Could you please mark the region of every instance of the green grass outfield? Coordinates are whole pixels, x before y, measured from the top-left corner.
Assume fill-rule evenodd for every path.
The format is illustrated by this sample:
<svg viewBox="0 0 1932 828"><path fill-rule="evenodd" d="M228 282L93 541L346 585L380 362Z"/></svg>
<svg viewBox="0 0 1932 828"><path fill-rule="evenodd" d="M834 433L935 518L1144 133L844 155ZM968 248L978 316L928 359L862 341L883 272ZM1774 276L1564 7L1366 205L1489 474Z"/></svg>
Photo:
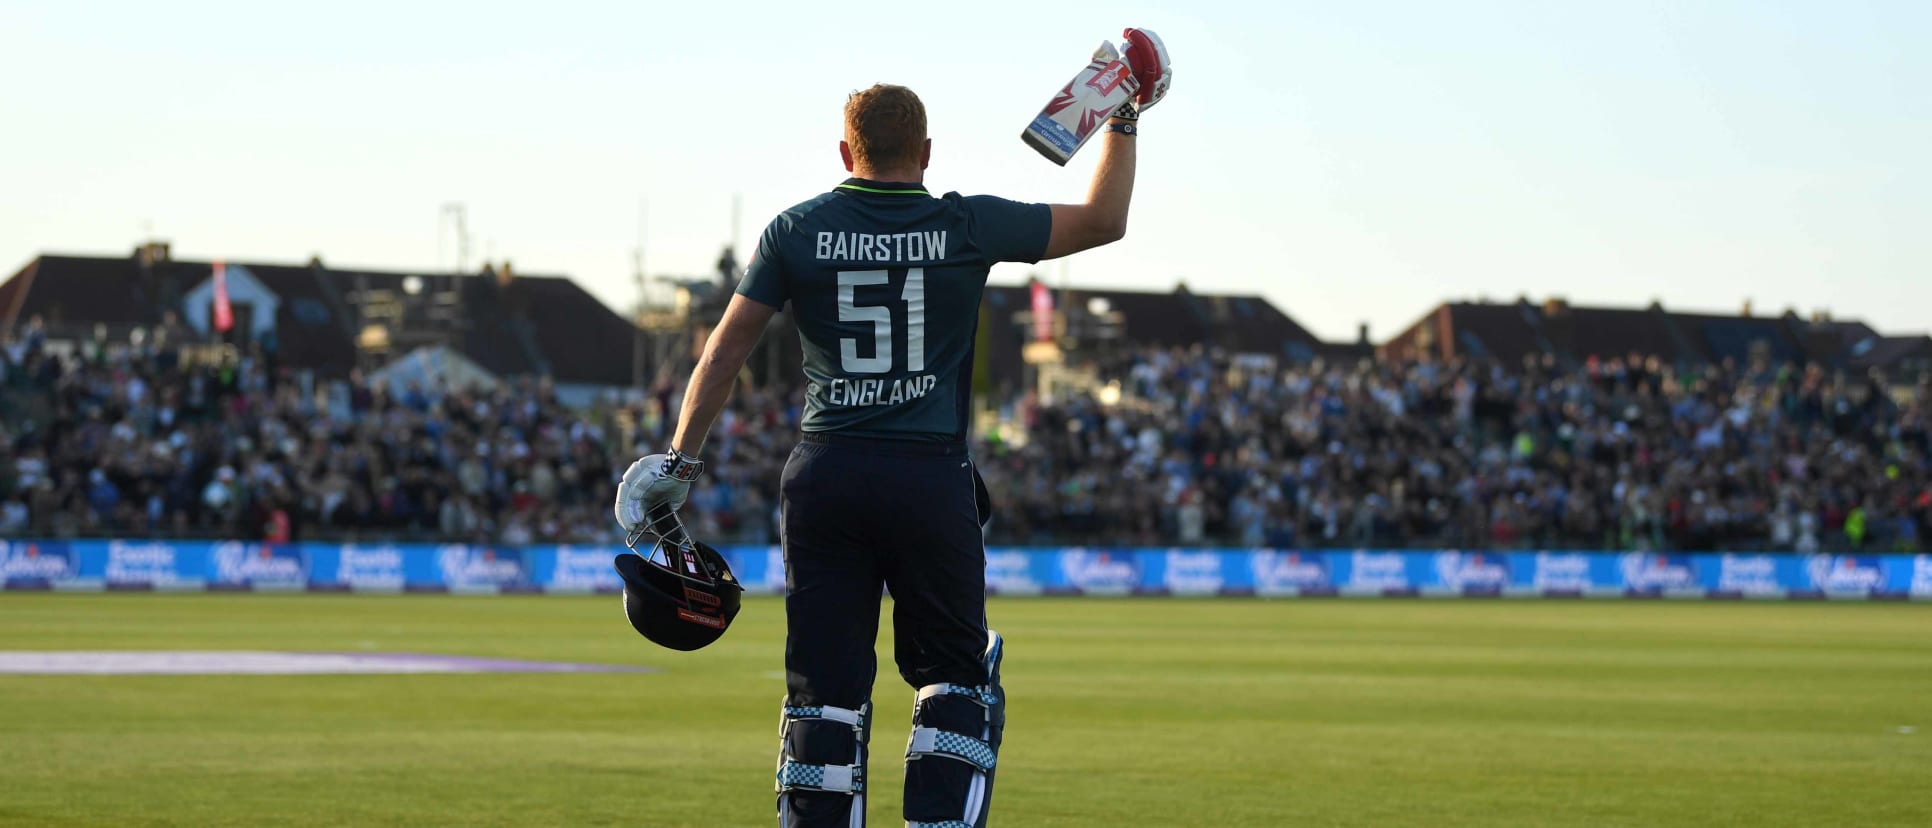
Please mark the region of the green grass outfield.
<svg viewBox="0 0 1932 828"><path fill-rule="evenodd" d="M1536 825L1932 825L1932 606L1889 604L1513 601L1004 599L990 609L1007 638L1010 718L993 815L1002 826ZM0 823L68 825L769 825L781 677L781 603L751 600L731 634L708 650L686 655L653 648L624 626L616 598L529 597L0 594L0 649L190 649L371 650L641 664L662 668L658 674L339 676L0 676ZM871 811L873 826L898 825L899 764L911 694L885 663L878 686Z"/></svg>

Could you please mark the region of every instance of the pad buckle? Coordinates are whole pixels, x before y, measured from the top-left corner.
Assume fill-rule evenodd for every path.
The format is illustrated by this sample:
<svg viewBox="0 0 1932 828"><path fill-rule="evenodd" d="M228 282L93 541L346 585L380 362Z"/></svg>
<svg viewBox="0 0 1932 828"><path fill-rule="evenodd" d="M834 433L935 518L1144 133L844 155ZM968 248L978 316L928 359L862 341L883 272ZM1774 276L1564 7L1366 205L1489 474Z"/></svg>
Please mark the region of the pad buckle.
<svg viewBox="0 0 1932 828"><path fill-rule="evenodd" d="M947 683L939 683L920 688L916 695L915 704L934 697L950 695L962 696L982 707L984 720L991 722L993 709L1001 702L997 692L991 685L976 687Z"/></svg>
<svg viewBox="0 0 1932 828"><path fill-rule="evenodd" d="M992 771L996 764L996 755L988 743L975 737L930 727L915 727L908 744L907 753L909 759L927 755L943 756L968 763L983 771Z"/></svg>
<svg viewBox="0 0 1932 828"><path fill-rule="evenodd" d="M863 767L858 765L816 765L787 760L780 765L776 778L779 792L802 789L857 795L864 792L865 783Z"/></svg>
<svg viewBox="0 0 1932 828"><path fill-rule="evenodd" d="M787 720L818 719L838 722L849 726L856 730L864 728L866 711L862 710L857 711L849 709L829 706L784 706L783 712Z"/></svg>

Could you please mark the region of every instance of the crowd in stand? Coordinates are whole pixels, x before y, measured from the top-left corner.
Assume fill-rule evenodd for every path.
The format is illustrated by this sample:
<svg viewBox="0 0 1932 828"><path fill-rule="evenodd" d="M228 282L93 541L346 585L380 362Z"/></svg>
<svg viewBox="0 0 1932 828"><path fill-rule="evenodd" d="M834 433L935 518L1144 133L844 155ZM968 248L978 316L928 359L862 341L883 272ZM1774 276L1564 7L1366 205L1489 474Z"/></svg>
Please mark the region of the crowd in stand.
<svg viewBox="0 0 1932 828"><path fill-rule="evenodd" d="M1582 365L1383 362L1287 365L1234 358L1200 349L1137 351L1100 367L1098 391L1056 399L1022 395L995 401L1008 424L978 436L974 454L997 503L991 542L1246 546L1654 549L1926 549L1932 534L1932 472L1924 381L1902 387L1813 367L1760 364L1681 369L1635 358ZM188 362L166 347L92 346L57 356L30 330L6 342L0 371L0 536L127 536L526 542L613 542L612 480L632 458L664 446L682 387L668 373L639 398L569 408L540 380L437 394L367 382L317 383L257 352ZM774 542L775 487L800 417L795 388L740 388L703 452L710 466L693 491L686 517L701 538Z"/></svg>
<svg viewBox="0 0 1932 828"><path fill-rule="evenodd" d="M558 405L543 389L516 387L481 395L450 395L434 401L419 393L390 398L365 383L329 384L298 379L258 352L215 363L184 363L173 349L118 346L56 357L40 349L31 334L6 346L4 461L13 472L0 482L0 529L4 534L242 537L282 540L335 534L367 538L557 540L601 533L596 493L607 489L610 453L595 425Z"/></svg>
<svg viewBox="0 0 1932 828"><path fill-rule="evenodd" d="M1443 546L1452 548L1717 549L1924 549L1932 530L1932 468L1924 380L1898 394L1876 376L1844 376L1816 367L1723 364L1679 371L1647 359L1613 360L1562 368L1551 359L1523 366L1389 362L1250 369L1199 350L1137 353L1105 373L1120 386L1120 403L1105 406L1091 395L1032 407L1025 446L980 453L1014 536L1031 541L1067 531L1113 542L1156 545L1210 542L1279 547Z"/></svg>

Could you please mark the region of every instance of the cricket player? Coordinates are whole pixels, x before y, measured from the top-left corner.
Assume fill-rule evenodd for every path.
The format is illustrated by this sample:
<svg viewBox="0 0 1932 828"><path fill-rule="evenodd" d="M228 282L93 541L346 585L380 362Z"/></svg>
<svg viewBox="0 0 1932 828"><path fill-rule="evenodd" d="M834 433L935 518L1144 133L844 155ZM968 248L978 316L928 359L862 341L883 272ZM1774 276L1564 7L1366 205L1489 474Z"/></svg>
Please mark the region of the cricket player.
<svg viewBox="0 0 1932 828"><path fill-rule="evenodd" d="M801 336L807 388L800 443L789 457L781 481L781 538L786 569L787 683L777 784L780 826L863 826L876 640L883 587L894 597L895 658L901 677L918 692L907 754L903 815L909 826L984 828L1005 716L999 677L1002 639L988 628L985 611L984 492L967 451L973 349L981 294L992 263L1050 260L1123 238L1135 172L1137 115L1153 101L1128 101L1106 123L1096 172L1084 204L1032 204L988 196L931 195L922 182L933 152L923 103L909 88L881 84L853 94L846 103L839 155L851 176L828 191L783 212L769 224L692 376L669 451L640 459L627 470L618 493L617 515L628 531L655 509L681 506L702 465L698 457L742 367L773 314L789 304Z"/></svg>

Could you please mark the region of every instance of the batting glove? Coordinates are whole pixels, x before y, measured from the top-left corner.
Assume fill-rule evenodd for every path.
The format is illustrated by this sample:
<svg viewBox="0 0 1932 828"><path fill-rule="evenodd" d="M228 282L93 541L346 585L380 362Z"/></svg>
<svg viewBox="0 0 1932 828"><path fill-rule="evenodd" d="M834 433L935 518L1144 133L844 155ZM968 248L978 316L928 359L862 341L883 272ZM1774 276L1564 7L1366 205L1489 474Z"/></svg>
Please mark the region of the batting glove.
<svg viewBox="0 0 1932 828"><path fill-rule="evenodd" d="M1132 70L1139 87L1137 94L1119 106L1111 117L1137 120L1140 114L1159 102L1168 93L1173 72L1169 56L1160 38L1150 30L1127 28L1121 33L1125 41L1122 57Z"/></svg>
<svg viewBox="0 0 1932 828"><path fill-rule="evenodd" d="M665 453L645 456L632 463L626 470L618 487L614 508L616 520L627 533L669 516L674 516L687 500L691 483L703 470L704 462L671 449Z"/></svg>

